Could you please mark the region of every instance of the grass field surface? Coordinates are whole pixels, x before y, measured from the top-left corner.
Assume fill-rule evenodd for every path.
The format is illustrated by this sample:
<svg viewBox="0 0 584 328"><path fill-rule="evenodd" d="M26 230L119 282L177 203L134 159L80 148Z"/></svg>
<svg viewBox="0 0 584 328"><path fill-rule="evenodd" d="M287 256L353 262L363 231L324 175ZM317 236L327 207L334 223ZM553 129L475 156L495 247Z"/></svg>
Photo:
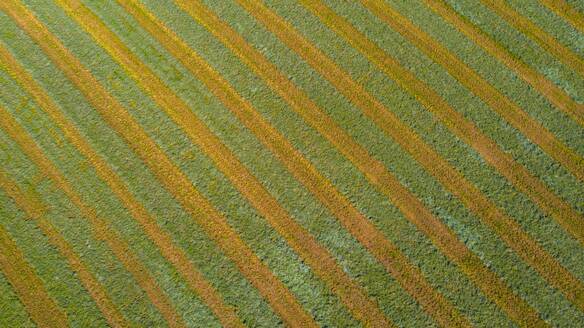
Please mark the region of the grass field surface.
<svg viewBox="0 0 584 328"><path fill-rule="evenodd" d="M358 0L223 0L0 0L0 327L278 327L584 327L584 4L570 0Z"/></svg>

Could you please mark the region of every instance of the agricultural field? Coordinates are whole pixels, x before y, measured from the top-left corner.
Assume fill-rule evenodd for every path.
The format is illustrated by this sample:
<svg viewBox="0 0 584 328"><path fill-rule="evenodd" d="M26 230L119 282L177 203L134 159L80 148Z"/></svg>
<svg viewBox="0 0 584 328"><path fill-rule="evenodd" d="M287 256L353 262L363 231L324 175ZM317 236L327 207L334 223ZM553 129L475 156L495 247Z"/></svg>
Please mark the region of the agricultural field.
<svg viewBox="0 0 584 328"><path fill-rule="evenodd" d="M0 0L0 327L574 327L584 327L584 1L566 0Z"/></svg>

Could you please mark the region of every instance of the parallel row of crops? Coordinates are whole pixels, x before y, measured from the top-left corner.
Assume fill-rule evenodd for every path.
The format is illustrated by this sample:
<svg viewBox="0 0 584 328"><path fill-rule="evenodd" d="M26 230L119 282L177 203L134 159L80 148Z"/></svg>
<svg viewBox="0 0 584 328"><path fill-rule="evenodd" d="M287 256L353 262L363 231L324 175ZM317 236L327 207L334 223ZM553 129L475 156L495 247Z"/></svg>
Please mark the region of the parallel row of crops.
<svg viewBox="0 0 584 328"><path fill-rule="evenodd" d="M578 1L497 0L344 1L297 1L9 0L0 2L0 326L222 326L486 326L582 326L584 316L584 9ZM511 25L523 19L530 23L527 29ZM567 15L553 7L559 4L571 9Z"/></svg>

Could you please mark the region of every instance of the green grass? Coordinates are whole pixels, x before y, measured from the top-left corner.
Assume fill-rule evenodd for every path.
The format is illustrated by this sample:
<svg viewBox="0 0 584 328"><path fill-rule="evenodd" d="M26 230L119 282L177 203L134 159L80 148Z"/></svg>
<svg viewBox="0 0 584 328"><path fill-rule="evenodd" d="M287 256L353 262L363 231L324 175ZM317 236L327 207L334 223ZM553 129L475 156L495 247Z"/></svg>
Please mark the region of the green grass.
<svg viewBox="0 0 584 328"><path fill-rule="evenodd" d="M84 4L184 101L297 222L307 229L332 255L342 269L361 286L394 324L405 327L425 327L438 325L383 267L235 116L122 9L113 2L83 0ZM285 102L208 31L168 1L143 0L143 4L199 54L341 192L362 213L422 271L426 280L476 326L513 327L511 319L479 290L463 272L443 255L354 165L303 120ZM242 195L216 166L94 40L55 4L38 0L25 0L25 4L127 110L204 197L225 216L234 229L320 326L341 327L362 325L330 289ZM458 238L523 299L556 326L571 326L584 320L584 313L538 274L430 174L311 67L231 0L218 2L205 0L205 4L257 49L378 160L437 217L455 232ZM284 325L281 318L224 253L203 231L135 154L40 49L7 15L0 11L0 41L34 77L93 148L121 178L131 192L202 273L246 325L268 327ZM457 137L411 96L305 9L292 1L268 1L267 5L284 18L385 105L501 209L520 224L527 233L582 282L584 279L584 247ZM0 105L19 121L55 166L94 209L128 244L189 326L220 326L218 319L160 252L88 162L26 92L4 70L0 69ZM325 1L332 8L441 95L452 106L584 216L583 183L504 120L432 60L356 2ZM21 188L49 206L47 217L76 251L128 321L136 326L163 326L167 324L141 288L71 202L48 180L9 137L0 129L0 163ZM420 3L391 1L400 12L441 43L577 153L584 157L584 128L562 114L520 78ZM48 293L66 313L73 327L106 326L104 317L62 255L48 241L36 225L0 189L0 224L7 230L47 288ZM518 57L543 74L581 104L584 98L582 78L475 2L464 0L449 3ZM582 57L584 37L535 2L511 1L512 5ZM25 310L0 270L0 326L33 326Z"/></svg>

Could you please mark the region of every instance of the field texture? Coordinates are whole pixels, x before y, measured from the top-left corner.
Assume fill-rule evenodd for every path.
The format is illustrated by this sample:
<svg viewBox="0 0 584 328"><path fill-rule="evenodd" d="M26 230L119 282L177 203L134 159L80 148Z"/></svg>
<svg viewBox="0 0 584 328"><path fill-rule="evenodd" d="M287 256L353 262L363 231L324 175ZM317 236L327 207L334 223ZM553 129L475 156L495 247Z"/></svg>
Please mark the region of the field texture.
<svg viewBox="0 0 584 328"><path fill-rule="evenodd" d="M0 327L279 327L584 327L584 2L576 0L106 0L0 0Z"/></svg>

